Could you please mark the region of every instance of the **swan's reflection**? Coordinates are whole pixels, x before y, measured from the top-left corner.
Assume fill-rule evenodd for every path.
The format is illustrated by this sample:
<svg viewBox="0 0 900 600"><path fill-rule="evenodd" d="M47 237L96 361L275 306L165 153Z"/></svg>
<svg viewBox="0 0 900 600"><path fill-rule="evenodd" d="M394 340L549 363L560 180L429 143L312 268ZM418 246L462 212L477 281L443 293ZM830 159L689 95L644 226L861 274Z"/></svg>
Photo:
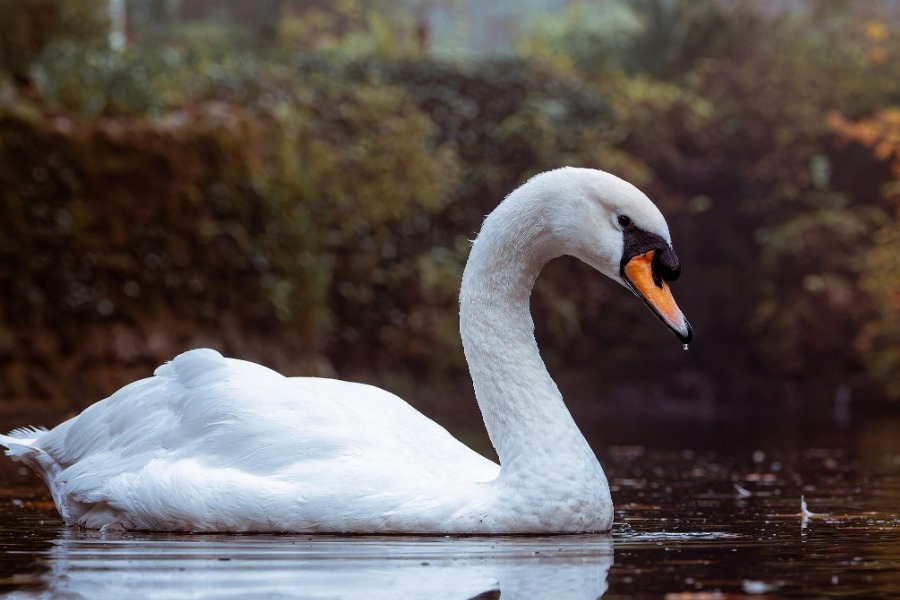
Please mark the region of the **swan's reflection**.
<svg viewBox="0 0 900 600"><path fill-rule="evenodd" d="M16 592L11 597L121 598L125 597L182 598L444 598L465 599L499 590L503 598L596 599L604 593L613 555L612 539L607 536L572 536L529 538L361 537L134 535L110 538L64 530L35 566L40 582Z"/></svg>

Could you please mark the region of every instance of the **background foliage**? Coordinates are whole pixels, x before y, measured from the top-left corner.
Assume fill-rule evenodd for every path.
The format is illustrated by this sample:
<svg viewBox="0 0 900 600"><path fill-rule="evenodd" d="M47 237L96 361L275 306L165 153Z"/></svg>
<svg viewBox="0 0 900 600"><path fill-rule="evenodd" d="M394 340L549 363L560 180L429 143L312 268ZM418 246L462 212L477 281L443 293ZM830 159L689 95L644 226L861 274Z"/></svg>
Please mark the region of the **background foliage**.
<svg viewBox="0 0 900 600"><path fill-rule="evenodd" d="M752 396L830 402L835 389L851 386L871 400L900 398L900 207L900 43L890 30L898 15L863 14L848 5L773 14L754 4L704 1L578 2L529 26L515 53L459 60L429 52L428 32L414 16L393 20L381 2L349 1L281 15L276 30L177 21L136 32L124 52L104 45L108 22L97 2L0 0L0 343L0 396L53 398L61 408L85 405L188 347L204 344L293 373L334 374L393 382L457 380L465 368L458 340L456 294L469 243L484 216L509 191L534 173L565 164L605 168L641 186L666 212L686 272L675 291L696 328L698 342L684 354L640 305L572 260L556 261L541 279L532 302L544 355L556 371L585 371L615 390L642 383L650 364L666 384L652 394L689 398L710 387L723 403ZM37 27L38 9L53 15Z"/></svg>

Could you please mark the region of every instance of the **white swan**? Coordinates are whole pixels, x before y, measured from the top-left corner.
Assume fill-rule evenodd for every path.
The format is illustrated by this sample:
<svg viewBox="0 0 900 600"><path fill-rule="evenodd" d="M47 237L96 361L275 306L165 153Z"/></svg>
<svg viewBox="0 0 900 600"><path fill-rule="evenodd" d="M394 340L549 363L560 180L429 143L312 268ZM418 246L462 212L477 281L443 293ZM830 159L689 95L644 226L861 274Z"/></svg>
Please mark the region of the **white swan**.
<svg viewBox="0 0 900 600"><path fill-rule="evenodd" d="M529 308L530 291L543 265L559 255L573 255L638 294L684 343L690 342L691 328L673 300L666 282L676 278L680 269L663 216L645 195L623 180L598 170L564 168L537 175L508 196L487 218L473 246L463 277L460 304L461 334L478 402L502 467L472 451L398 397L372 386L318 378L288 378L255 363L225 358L210 348L189 351L51 430L25 428L0 437L9 455L42 475L66 524L85 528L224 532L253 531L481 534L603 532L611 527L613 512L607 480L595 456L569 414L538 353Z"/></svg>

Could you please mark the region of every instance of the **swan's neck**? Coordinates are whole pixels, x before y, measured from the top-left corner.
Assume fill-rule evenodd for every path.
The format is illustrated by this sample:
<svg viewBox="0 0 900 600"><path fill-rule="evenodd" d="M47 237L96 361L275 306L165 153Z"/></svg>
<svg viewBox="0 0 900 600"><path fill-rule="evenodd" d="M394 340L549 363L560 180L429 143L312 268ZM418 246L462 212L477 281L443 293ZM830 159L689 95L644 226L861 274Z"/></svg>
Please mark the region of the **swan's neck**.
<svg viewBox="0 0 900 600"><path fill-rule="evenodd" d="M516 202L512 196L489 216L473 246L463 277L460 304L461 335L477 398L491 440L500 458L502 479L518 475L533 477L562 469L571 471L573 477L603 477L597 460L573 420L539 354L529 307L532 288L543 265L562 253L547 226L548 220L540 211L547 209L536 203Z"/></svg>

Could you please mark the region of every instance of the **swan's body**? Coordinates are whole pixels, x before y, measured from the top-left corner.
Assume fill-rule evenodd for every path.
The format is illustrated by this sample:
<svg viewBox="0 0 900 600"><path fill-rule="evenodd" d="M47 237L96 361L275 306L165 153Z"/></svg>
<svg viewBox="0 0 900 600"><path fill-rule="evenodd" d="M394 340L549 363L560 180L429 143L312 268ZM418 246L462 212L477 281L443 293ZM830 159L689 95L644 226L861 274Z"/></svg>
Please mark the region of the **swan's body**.
<svg viewBox="0 0 900 600"><path fill-rule="evenodd" d="M630 184L603 172L584 169L560 169L537 176L509 196L485 221L466 266L461 293L461 332L479 404L502 468L461 444L445 430L394 395L371 386L319 378L286 378L264 367L203 349L186 352L158 369L152 377L135 382L51 430L23 429L0 438L9 455L41 473L66 524L94 528L195 531L256 531L491 534L607 531L612 524L612 505L607 480L595 456L569 414L537 351L529 309L530 291L544 263L563 254L572 254L614 279L635 289L684 342L690 340L690 329L679 310L654 296L669 293L663 279L674 279L678 269L664 219L654 205Z"/></svg>

